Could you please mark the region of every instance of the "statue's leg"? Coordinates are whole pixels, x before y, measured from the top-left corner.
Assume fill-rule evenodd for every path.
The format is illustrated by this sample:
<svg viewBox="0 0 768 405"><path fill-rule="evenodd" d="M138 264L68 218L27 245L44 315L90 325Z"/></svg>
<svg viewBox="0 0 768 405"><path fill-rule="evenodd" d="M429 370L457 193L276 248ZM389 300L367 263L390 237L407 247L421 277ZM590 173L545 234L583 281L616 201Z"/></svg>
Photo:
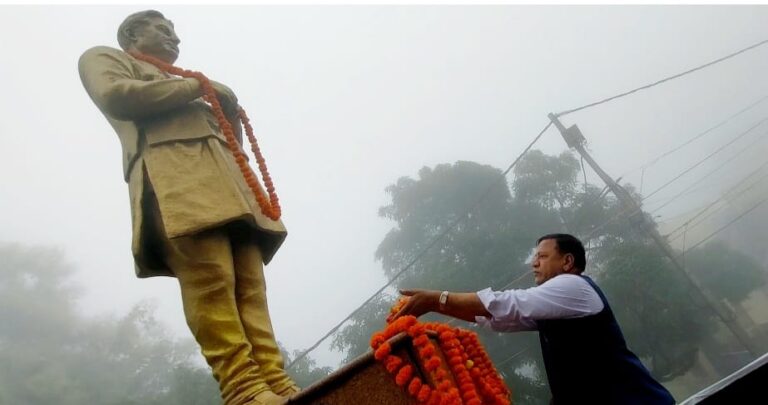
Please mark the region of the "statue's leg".
<svg viewBox="0 0 768 405"><path fill-rule="evenodd" d="M259 247L255 241L248 239L241 239L233 242L233 252L235 267L237 304L245 331L253 350L251 354L261 368L262 375L271 388L273 392L289 394L298 391L296 385L284 370L283 359L275 338L268 309L262 255Z"/></svg>
<svg viewBox="0 0 768 405"><path fill-rule="evenodd" d="M239 405L251 403L252 399L259 394L271 394L270 388L261 372L259 364L251 357L252 347L246 336L236 303L235 294L235 276L232 251L229 237L223 229L203 232L195 235L166 240L165 253L167 263L179 280L186 320L208 363L212 368L214 376L219 383L225 405Z"/></svg>

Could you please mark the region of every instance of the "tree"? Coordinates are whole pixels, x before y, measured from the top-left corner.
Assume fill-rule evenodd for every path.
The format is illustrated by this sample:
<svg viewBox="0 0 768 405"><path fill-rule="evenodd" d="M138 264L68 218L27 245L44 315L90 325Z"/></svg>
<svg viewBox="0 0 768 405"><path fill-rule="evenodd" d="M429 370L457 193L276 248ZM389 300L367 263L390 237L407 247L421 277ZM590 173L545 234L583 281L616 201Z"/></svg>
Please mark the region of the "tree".
<svg viewBox="0 0 768 405"><path fill-rule="evenodd" d="M118 318L86 319L75 310L75 303L79 290L72 282L73 269L65 261L61 252L48 248L0 244L0 253L0 326L0 379L0 391L4 403L38 405L54 403L64 405L90 403L110 405L137 404L210 404L219 401L218 389L209 372L194 365L192 361L197 350L193 341L173 339L156 319L152 305L138 304L127 314Z"/></svg>
<svg viewBox="0 0 768 405"><path fill-rule="evenodd" d="M630 345L632 351L642 358L658 379L666 381L684 373L694 364L701 343L711 329L711 313L697 306L686 280L668 259L660 254L658 247L647 241L627 241L613 247L602 256L604 269L601 273L600 284L608 298L615 315Z"/></svg>
<svg viewBox="0 0 768 405"><path fill-rule="evenodd" d="M317 367L315 360L308 357L304 357L291 367L287 372L296 383L301 387L306 387L328 376L333 370L329 367ZM292 357L282 345L278 342L282 354L286 364L290 363L292 358L296 358L301 354L301 350L294 350Z"/></svg>
<svg viewBox="0 0 768 405"><path fill-rule="evenodd" d="M343 362L348 362L363 354L370 349L369 341L372 335L386 326L385 321L390 308L397 299L393 294L383 293L375 297L354 316L349 320L349 324L340 329L334 336L331 345L332 348L345 354Z"/></svg>
<svg viewBox="0 0 768 405"><path fill-rule="evenodd" d="M754 290L765 285L765 271L752 257L730 248L723 241L713 241L687 254L685 260L685 264L701 282L704 287L735 305L740 303Z"/></svg>
<svg viewBox="0 0 768 405"><path fill-rule="evenodd" d="M453 223L459 221L452 231L448 233L405 273L398 280L398 286L416 285L435 286L442 285L447 288L480 286L477 275L482 274L485 279L490 271L497 275L503 275L504 263L514 263L513 259L528 253L528 249L517 250L499 249L508 237L515 237L509 219L511 198L509 190L498 169L470 162L458 162L453 165L443 164L431 169L425 167L419 171L419 181L403 177L394 185L387 187L387 192L392 198L392 203L379 209L379 215L395 222L395 226L384 238L375 253L376 259L381 261L386 276L391 278L421 252ZM461 218L490 186L491 190L481 204L474 208L466 218ZM435 278L436 271L442 275Z"/></svg>
<svg viewBox="0 0 768 405"><path fill-rule="evenodd" d="M414 287L457 290L481 289L489 285L505 285L527 271L523 262L530 252L538 232L537 225L543 222L560 226L555 212L524 202L515 203L505 180L498 169L471 162L459 162L420 170L418 180L403 177L387 189L393 203L379 209L380 216L393 220L395 225L379 246L375 254L388 277L393 277L423 251L453 223L459 220L454 229L421 256L395 283L396 288ZM483 332L485 345L491 356L498 359L511 359L499 367L515 390L516 398L531 403L547 403L547 397L537 340L535 334L503 335L491 332ZM334 337L334 348L346 352L348 360L368 349L368 342L372 333L384 327L384 318L396 298L388 293L378 297ZM489 187L487 197L466 216L462 217Z"/></svg>

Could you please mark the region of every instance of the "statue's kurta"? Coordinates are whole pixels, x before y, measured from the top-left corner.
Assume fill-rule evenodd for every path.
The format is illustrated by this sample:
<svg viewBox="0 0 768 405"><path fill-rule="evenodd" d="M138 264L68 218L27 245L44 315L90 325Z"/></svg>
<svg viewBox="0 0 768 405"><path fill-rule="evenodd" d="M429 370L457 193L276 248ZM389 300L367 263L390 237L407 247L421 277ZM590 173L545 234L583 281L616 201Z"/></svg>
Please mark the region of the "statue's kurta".
<svg viewBox="0 0 768 405"><path fill-rule="evenodd" d="M100 46L87 50L80 59L80 74L87 92L118 134L122 146L124 178L128 181L133 231L132 248L138 277L173 275L155 250L153 232L163 231L168 238L191 235L212 228L238 223L259 242L265 264L269 262L286 237L286 231L281 221L274 221L262 214L260 208L227 147L226 142L208 105L201 98L186 104L178 102L192 95L190 79L170 77L153 65L136 59L124 52L110 47ZM146 210L151 209L145 187L150 187L154 192L163 228L159 230L145 223Z"/></svg>

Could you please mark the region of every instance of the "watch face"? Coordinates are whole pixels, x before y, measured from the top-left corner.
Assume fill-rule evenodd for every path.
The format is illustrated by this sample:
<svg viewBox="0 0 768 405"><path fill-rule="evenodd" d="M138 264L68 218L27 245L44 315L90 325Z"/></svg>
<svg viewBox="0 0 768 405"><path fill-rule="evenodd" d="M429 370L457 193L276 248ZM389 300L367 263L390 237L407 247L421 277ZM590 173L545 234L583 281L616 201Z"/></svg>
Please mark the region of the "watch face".
<svg viewBox="0 0 768 405"><path fill-rule="evenodd" d="M448 293L449 292L445 291L440 295L439 299L439 303L442 305L444 305L447 303Z"/></svg>

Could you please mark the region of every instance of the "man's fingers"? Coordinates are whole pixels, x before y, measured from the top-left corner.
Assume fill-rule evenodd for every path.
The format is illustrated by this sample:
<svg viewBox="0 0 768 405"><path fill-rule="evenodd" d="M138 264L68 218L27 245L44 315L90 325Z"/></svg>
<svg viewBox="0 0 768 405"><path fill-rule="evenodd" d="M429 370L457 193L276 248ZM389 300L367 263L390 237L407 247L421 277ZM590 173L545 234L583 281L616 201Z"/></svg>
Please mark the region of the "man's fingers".
<svg viewBox="0 0 768 405"><path fill-rule="evenodd" d="M397 319L402 316L409 314L412 304L409 299L409 301L405 304L403 305L393 318L393 319Z"/></svg>
<svg viewBox="0 0 768 405"><path fill-rule="evenodd" d="M405 289L407 290L401 290L399 291L401 295L408 296L412 296L416 294L420 290L409 290Z"/></svg>

